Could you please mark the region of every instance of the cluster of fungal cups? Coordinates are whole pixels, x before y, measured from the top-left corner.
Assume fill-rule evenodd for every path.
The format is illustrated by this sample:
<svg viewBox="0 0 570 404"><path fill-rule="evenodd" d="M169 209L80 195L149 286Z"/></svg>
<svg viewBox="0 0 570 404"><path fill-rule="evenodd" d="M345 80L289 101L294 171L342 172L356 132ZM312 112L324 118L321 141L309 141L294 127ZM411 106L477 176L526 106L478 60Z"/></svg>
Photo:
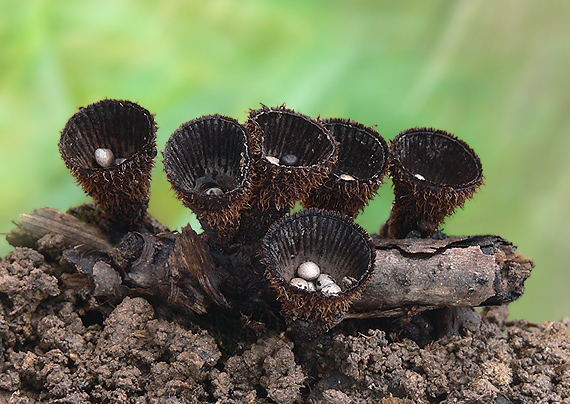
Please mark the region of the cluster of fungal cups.
<svg viewBox="0 0 570 404"><path fill-rule="evenodd" d="M226 115L206 115L184 123L170 137L163 152L165 171L174 191L183 204L195 212L204 230L201 238L219 255L235 253L235 246L255 246L247 251L262 250L267 279L281 304L288 324L304 333L309 328L318 333L329 329L341 320L353 300L359 296L373 272L375 255L369 236L353 220L375 194L388 170L393 177L396 197L390 218L381 229L381 236L399 238L414 234L426 237L435 233L442 221L475 192L482 183L481 165L477 156L465 143L444 131L416 128L401 132L389 146L375 129L347 119L314 119L281 106L275 108L263 107L251 111L245 125ZM150 231L148 207L151 172L156 154L156 127L153 116L145 109L130 101L104 100L79 110L68 122L63 131L59 145L64 162L88 194L93 197L104 213L104 229L122 234L132 231ZM287 215L297 201L306 209L294 215Z"/></svg>

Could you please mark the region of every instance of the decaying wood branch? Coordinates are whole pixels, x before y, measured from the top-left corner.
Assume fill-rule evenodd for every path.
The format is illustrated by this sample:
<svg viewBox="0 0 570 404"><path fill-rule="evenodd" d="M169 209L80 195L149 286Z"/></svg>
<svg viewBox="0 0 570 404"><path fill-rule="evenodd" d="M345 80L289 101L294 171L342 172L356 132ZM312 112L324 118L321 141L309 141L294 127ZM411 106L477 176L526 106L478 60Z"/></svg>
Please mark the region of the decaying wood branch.
<svg viewBox="0 0 570 404"><path fill-rule="evenodd" d="M79 272L89 275L101 294L110 290L117 294L138 294L164 300L200 313L205 311L208 305L232 306L235 296L252 301L260 297L238 293L230 297L223 294L229 287L226 282L248 268L231 269L232 259L219 260L218 254L212 254L204 240L187 226L181 233L126 233L117 244L111 244L107 235L96 226L83 222L74 216L54 209L45 208L21 216L21 222L7 237L11 245L32 247L57 259L63 259L75 266ZM375 271L361 297L354 302L346 318L388 317L405 315L439 307L469 307L506 304L515 300L522 295L525 281L530 275L534 263L516 252L516 246L497 236L473 236L469 237L385 239L374 238L376 253ZM250 267L259 284L268 284L258 270ZM266 296L272 294L266 286L260 294ZM244 278L255 278L250 274L244 274ZM242 259L240 265L250 261Z"/></svg>
<svg viewBox="0 0 570 404"><path fill-rule="evenodd" d="M401 309L414 307L417 312L427 308L442 307L470 307L506 304L518 299L524 291L524 282L530 275L533 265L530 259L522 257L511 243L497 236L474 236L470 237L451 237L440 240L429 238L375 239L376 255L376 263L373 277L367 286L360 299L354 302L351 317L383 317L402 313Z"/></svg>

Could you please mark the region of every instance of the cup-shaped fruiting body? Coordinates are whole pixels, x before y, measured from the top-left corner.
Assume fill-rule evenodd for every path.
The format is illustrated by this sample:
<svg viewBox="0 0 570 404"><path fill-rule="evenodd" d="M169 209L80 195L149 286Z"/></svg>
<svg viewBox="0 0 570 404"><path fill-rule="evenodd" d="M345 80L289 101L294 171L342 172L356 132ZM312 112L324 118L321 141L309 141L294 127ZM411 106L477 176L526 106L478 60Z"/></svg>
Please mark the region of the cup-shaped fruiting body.
<svg viewBox="0 0 570 404"><path fill-rule="evenodd" d="M112 226L123 230L127 230L139 227L145 217L149 202L151 173L156 155L156 127L153 116L149 111L130 101L106 99L82 108L70 118L62 132L59 144L59 149L65 164L86 192L101 206Z"/></svg>
<svg viewBox="0 0 570 404"><path fill-rule="evenodd" d="M395 238L403 238L413 231L417 231L424 237L433 235L445 218L453 213L457 207L462 207L466 199L471 198L477 189L483 182L482 166L478 156L466 143L453 135L441 130L422 128L412 128L401 133L392 141L390 169L394 184L395 200L389 220L380 231L384 237Z"/></svg>
<svg viewBox="0 0 570 404"><path fill-rule="evenodd" d="M277 210L285 211L294 205L296 201L306 198L311 188L320 184L327 177L336 161L338 153L337 144L329 131L319 122L311 118L288 109L283 106L275 108L269 108L265 106L258 110L251 111L247 124L248 131L252 134L253 155L255 164L255 189L253 202L259 205L261 209L273 207Z"/></svg>
<svg viewBox="0 0 570 404"><path fill-rule="evenodd" d="M313 188L308 198L303 201L303 206L337 211L353 218L363 209L379 188L387 169L389 152L388 145L376 130L347 119L327 119L322 122L330 131L339 145L339 153L338 160L329 176L321 187Z"/></svg>
<svg viewBox="0 0 570 404"><path fill-rule="evenodd" d="M266 274L282 306L283 313L289 324L296 332L308 336L315 336L339 323L353 300L359 297L373 272L375 253L368 234L351 219L336 212L313 209L309 209L287 217L276 223L267 233L263 242L264 259L267 266ZM310 286L304 287L303 281L313 284L314 288Z"/></svg>
<svg viewBox="0 0 570 404"><path fill-rule="evenodd" d="M193 210L197 215L205 230L223 238L229 236L236 228L240 213L248 204L251 189L250 180L250 164L251 160L248 135L244 127L232 118L219 115L209 115L197 118L180 126L169 139L164 150L164 167L169 181L184 205Z"/></svg>

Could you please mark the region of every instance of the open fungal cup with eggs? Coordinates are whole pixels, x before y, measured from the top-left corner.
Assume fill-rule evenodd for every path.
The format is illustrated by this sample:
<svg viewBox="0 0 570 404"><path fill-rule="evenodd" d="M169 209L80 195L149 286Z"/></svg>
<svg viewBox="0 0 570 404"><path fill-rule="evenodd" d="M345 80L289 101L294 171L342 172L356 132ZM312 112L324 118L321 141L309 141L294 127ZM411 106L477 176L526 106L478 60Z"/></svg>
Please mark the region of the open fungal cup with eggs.
<svg viewBox="0 0 570 404"><path fill-rule="evenodd" d="M391 143L390 169L394 185L395 199L390 217L381 230L382 236L389 238L403 238L412 232L418 232L421 237L428 237L434 234L447 216L451 215L458 207L462 207L465 201L470 198L483 183L482 165L478 156L465 142L442 130L430 128L412 128L400 133Z"/></svg>
<svg viewBox="0 0 570 404"><path fill-rule="evenodd" d="M277 297L281 304L286 320L298 332L305 335L316 334L329 329L341 321L344 314L348 309L351 301L359 297L373 271L375 254L368 234L358 225L348 218L335 212L313 209L309 209L284 218L271 228L264 239L263 245L264 255L267 266L267 276L273 289L277 292Z"/></svg>
<svg viewBox="0 0 570 404"><path fill-rule="evenodd" d="M298 113L283 106L274 108L264 106L260 109L251 111L246 126L252 138L252 153L254 158L255 186L253 205L258 205L263 209L274 207L279 210L290 209L297 201L305 198L313 187L319 186L331 171L333 166L336 162L338 154L337 144L329 130L324 127L322 123L308 116Z"/></svg>
<svg viewBox="0 0 570 404"><path fill-rule="evenodd" d="M329 130L338 144L339 151L338 160L323 185L312 189L307 197L302 201L303 207L333 210L354 218L366 205L375 194L381 185L387 169L389 150L387 143L376 130L348 119L331 118L323 120L324 127Z"/></svg>
<svg viewBox="0 0 570 404"><path fill-rule="evenodd" d="M236 233L241 212L247 205L251 195L251 163L249 138L244 127L235 119L220 115L209 115L197 118L181 125L172 135L166 145L164 152L164 167L172 187L184 204L195 212L205 231L218 242L225 242Z"/></svg>
<svg viewBox="0 0 570 404"><path fill-rule="evenodd" d="M130 101L106 99L82 108L68 120L60 139L59 146L62 157L66 165L86 193L92 196L105 213L105 227L120 231L124 231L138 228L146 218L150 194L151 173L156 155L156 127L153 116L149 111Z"/></svg>

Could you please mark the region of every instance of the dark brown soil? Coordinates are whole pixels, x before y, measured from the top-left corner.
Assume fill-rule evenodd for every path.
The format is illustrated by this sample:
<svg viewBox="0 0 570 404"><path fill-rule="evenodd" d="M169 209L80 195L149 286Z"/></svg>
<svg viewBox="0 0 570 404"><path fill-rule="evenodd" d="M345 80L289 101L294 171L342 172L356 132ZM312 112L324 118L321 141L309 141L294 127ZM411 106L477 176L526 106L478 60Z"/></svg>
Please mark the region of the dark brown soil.
<svg viewBox="0 0 570 404"><path fill-rule="evenodd" d="M338 327L317 341L293 341L291 336L258 324L257 340L238 326L215 328L223 319L194 318L177 314L157 303L152 304L141 298L126 298L114 306L109 302L99 302L90 297L86 280L45 262L43 255L31 249L18 248L0 261L0 403L326 403L333 404L368 403L570 403L570 353L569 320L534 324L523 320L507 321L508 311L504 308L484 310L482 321L466 322L456 335L447 336L423 346L392 332L362 325Z"/></svg>

